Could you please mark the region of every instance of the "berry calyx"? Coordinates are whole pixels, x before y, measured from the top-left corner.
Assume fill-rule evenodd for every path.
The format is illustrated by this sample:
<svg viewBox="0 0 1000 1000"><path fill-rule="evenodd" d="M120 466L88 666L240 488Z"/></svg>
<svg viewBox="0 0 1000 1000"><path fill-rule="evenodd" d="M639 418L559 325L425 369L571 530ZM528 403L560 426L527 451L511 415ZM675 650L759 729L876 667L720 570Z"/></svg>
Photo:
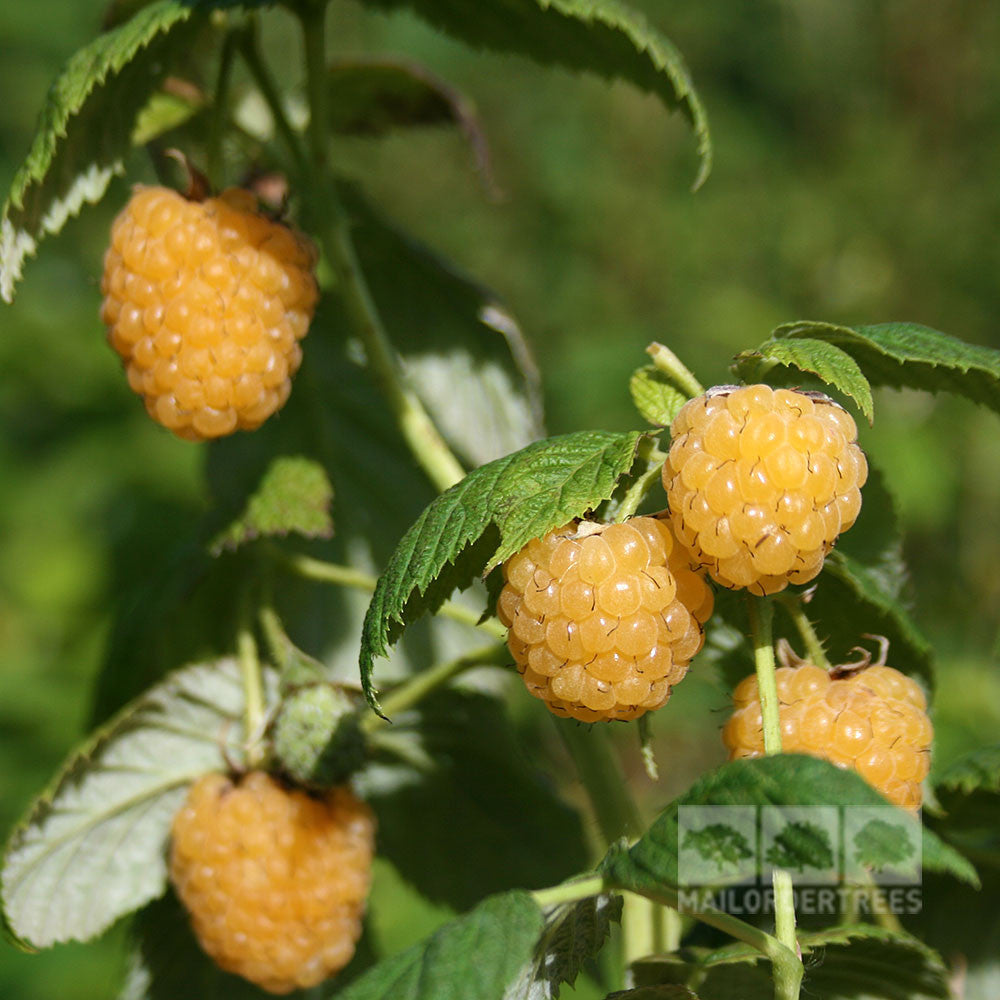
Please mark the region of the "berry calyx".
<svg viewBox="0 0 1000 1000"><path fill-rule="evenodd" d="M855 770L891 802L908 810L917 811L922 801L921 785L929 770L933 727L926 712L926 696L915 681L884 663L868 665L866 661L828 670L797 658L782 641L779 645L779 657L785 665L776 670L783 753L802 753L825 759L840 767ZM734 691L734 712L723 729L722 736L731 760L764 755L762 717L756 674L743 679Z"/></svg>
<svg viewBox="0 0 1000 1000"><path fill-rule="evenodd" d="M308 330L318 296L313 270L317 255L304 236L258 213L256 199L250 192L231 188L217 197L195 202L163 187L139 187L112 225L111 244L104 258L102 319L108 329L108 340L124 362L130 387L142 396L149 416L182 438L199 441L257 427L285 403L302 356L299 342Z"/></svg>
<svg viewBox="0 0 1000 1000"><path fill-rule="evenodd" d="M754 385L745 387L719 386L686 403L671 425L672 442L663 474L674 530L699 567L705 568L714 580L730 589L744 588L760 596L783 590L790 583L803 584L817 576L837 537L854 523L861 508L861 490L869 472L863 451L858 447L855 420L841 407L825 395Z"/></svg>
<svg viewBox="0 0 1000 1000"><path fill-rule="evenodd" d="M505 585L498 601L497 615L509 629L508 647L530 693L543 700L553 713L588 722L610 719L633 719L664 704L703 644L703 628L713 608L713 594L701 575L691 568L687 553L676 543L667 521L656 517L634 517L619 525L577 521L532 541L504 564Z"/></svg>
<svg viewBox="0 0 1000 1000"><path fill-rule="evenodd" d="M334 788L319 796L289 788L265 772L254 771L238 782L218 773L206 774L191 787L186 801L173 820L169 875L178 895L189 912L193 929L202 948L222 967L276 994L314 986L347 964L354 953L369 886L374 843L374 819L369 809L345 787Z"/></svg>

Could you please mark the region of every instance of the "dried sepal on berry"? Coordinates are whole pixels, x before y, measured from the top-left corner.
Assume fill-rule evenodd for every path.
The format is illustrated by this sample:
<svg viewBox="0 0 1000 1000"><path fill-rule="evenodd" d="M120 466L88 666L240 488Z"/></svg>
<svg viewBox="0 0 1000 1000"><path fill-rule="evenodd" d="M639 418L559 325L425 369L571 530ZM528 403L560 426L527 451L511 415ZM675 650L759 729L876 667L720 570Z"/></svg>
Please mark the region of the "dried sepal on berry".
<svg viewBox="0 0 1000 1000"><path fill-rule="evenodd" d="M370 810L345 787L334 787L321 795L290 788L267 773L254 771L237 781L216 772L198 779L173 821L169 877L190 916L196 939L218 965L276 994L314 986L345 966L354 954L368 891L374 847L374 820Z"/></svg>
<svg viewBox="0 0 1000 1000"><path fill-rule="evenodd" d="M314 271L316 252L304 236L258 212L256 199L248 190L232 189L198 202L163 187L139 187L112 225L111 243L104 260L102 318L108 329L108 340L124 362L130 387L141 396L151 417L185 440L204 440L259 426L288 400L292 377L302 361L300 342L308 330L318 297Z"/></svg>
<svg viewBox="0 0 1000 1000"><path fill-rule="evenodd" d="M508 646L529 691L544 701L553 713L589 722L607 719L632 719L663 705L703 643L703 626L713 608L713 595L701 575L691 568L687 554L675 541L667 521L653 517L635 517L621 524L573 523L532 541L504 565L505 585L498 601L498 615L509 630Z"/></svg>
<svg viewBox="0 0 1000 1000"><path fill-rule="evenodd" d="M755 385L745 387L719 386L685 404L671 425L672 444L662 473L675 532L699 566L705 568L715 581L731 589L745 588L760 596L815 579L838 536L855 522L861 507L861 489L867 478L867 461L857 442L856 423L846 411L825 395Z"/></svg>
<svg viewBox="0 0 1000 1000"><path fill-rule="evenodd" d="M827 670L796 657L783 640L779 645L780 666L776 671L783 752L808 754L854 770L893 803L914 812L922 802L921 784L929 771L933 727L926 711L926 697L917 682L882 662L871 664L868 659ZM731 759L764 755L762 716L756 675L749 675L734 691L734 711L721 733Z"/></svg>

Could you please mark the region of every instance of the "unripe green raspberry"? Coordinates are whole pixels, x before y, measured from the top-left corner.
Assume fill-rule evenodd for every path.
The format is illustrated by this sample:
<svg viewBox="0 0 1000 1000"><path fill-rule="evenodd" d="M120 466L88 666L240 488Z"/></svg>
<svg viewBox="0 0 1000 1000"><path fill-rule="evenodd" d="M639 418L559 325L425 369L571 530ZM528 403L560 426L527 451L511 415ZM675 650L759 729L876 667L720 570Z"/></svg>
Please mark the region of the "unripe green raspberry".
<svg viewBox="0 0 1000 1000"><path fill-rule="evenodd" d="M276 719L272 733L274 754L285 772L298 783L309 786L327 787L344 781L361 766L365 758L365 744L353 702L341 691L329 683L316 683L301 687L286 698Z"/></svg>
<svg viewBox="0 0 1000 1000"><path fill-rule="evenodd" d="M258 426L285 403L302 357L299 342L308 330L318 296L314 276L315 252L305 237L257 212L256 198L249 192L233 188L205 201L189 201L176 192L162 187L140 187L114 222L104 265L102 318L108 329L108 340L124 362L131 388L143 397L149 416L184 439L203 440Z"/></svg>
<svg viewBox="0 0 1000 1000"><path fill-rule="evenodd" d="M926 698L915 681L883 663L840 674L837 668L832 672L795 658L796 665L780 666L776 671L783 752L808 754L854 770L893 803L911 811L918 810L922 799L921 784L929 770L933 727L926 713ZM749 675L734 691L734 711L721 734L731 759L762 756L764 751L761 709L756 675Z"/></svg>
<svg viewBox="0 0 1000 1000"><path fill-rule="evenodd" d="M698 566L706 569L714 580L731 589L745 588L760 596L780 591L790 583L803 584L816 577L838 536L855 522L861 507L861 488L867 479L867 462L856 442L857 427L849 414L826 396L759 385L745 387L719 386L686 403L671 426L672 442L663 474L674 530Z"/></svg>
<svg viewBox="0 0 1000 1000"><path fill-rule="evenodd" d="M222 967L275 994L316 985L349 963L361 933L361 919L369 887L374 844L374 821L369 808L341 786L318 796L288 787L264 772L251 772L236 784L223 774L209 774L196 781L173 823L169 874L179 897L190 914L193 930L203 949Z"/></svg>
<svg viewBox="0 0 1000 1000"><path fill-rule="evenodd" d="M508 645L530 693L544 701L553 713L589 722L608 719L632 719L663 705L703 643L702 627L713 609L713 595L702 577L691 568L687 553L676 543L667 522L654 517L635 517L622 524L573 523L532 541L504 565L505 584L496 611L509 631Z"/></svg>

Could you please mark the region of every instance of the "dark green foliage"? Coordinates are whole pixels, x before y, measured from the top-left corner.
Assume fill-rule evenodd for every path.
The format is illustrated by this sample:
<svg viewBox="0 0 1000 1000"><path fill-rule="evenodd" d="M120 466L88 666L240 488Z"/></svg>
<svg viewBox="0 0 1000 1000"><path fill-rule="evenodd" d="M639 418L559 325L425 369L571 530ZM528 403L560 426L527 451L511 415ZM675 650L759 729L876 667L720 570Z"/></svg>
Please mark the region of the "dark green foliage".
<svg viewBox="0 0 1000 1000"><path fill-rule="evenodd" d="M524 753L499 701L473 691L443 690L424 700L418 710L396 718L388 736L398 748L392 758L386 755L359 775L358 781L379 820L379 853L392 862L403 877L429 898L462 911L487 894L517 887L538 888L553 884L585 868L588 856L579 814L565 804Z"/></svg>
<svg viewBox="0 0 1000 1000"><path fill-rule="evenodd" d="M400 954L381 962L337 995L338 1000L498 1000L515 978L522 964L528 960L543 923L542 913L527 893L511 892L504 895L490 897L468 913L447 924L428 938Z"/></svg>

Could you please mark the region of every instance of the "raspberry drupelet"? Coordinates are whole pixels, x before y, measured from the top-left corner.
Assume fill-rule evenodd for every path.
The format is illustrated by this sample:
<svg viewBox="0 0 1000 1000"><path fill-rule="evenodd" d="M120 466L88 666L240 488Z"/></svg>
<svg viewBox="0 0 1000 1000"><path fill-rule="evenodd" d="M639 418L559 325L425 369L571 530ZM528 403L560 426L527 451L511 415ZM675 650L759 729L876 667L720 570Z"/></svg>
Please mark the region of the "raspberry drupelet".
<svg viewBox="0 0 1000 1000"><path fill-rule="evenodd" d="M787 665L776 670L783 752L808 754L854 770L893 803L911 811L918 810L922 800L921 784L929 771L933 727L927 715L925 695L914 680L881 663L857 669L847 666L830 671L790 656L784 646ZM756 675L749 675L734 691L734 713L723 728L723 741L732 759L764 755L762 717Z"/></svg>
<svg viewBox="0 0 1000 1000"><path fill-rule="evenodd" d="M686 552L676 543L667 521L654 517L635 517L621 524L572 523L531 542L504 565L505 585L498 601L498 616L509 629L508 645L529 692L544 701L553 713L588 722L609 719L633 719L664 704L704 642L702 627L713 609L713 594L701 575L691 568Z"/></svg>
<svg viewBox="0 0 1000 1000"><path fill-rule="evenodd" d="M344 787L333 788L321 796L290 788L264 772L254 771L237 783L221 773L206 774L191 787L186 801L173 822L170 861L170 879L189 914L197 940L218 965L276 994L314 986L346 965L354 955L369 886L374 844L374 820L369 808Z"/></svg>
<svg viewBox="0 0 1000 1000"><path fill-rule="evenodd" d="M259 213L251 192L232 188L216 197L197 202L163 187L139 187L115 221L104 263L102 319L108 329L108 340L124 362L130 387L143 398L148 414L179 437L198 441L256 428L285 403L302 356L300 342L307 332L319 294L313 272L317 255L305 237Z"/></svg>
<svg viewBox="0 0 1000 1000"><path fill-rule="evenodd" d="M865 457L858 445L855 420L842 408L823 394L756 386L719 386L686 403L671 426L672 442L663 474L674 530L699 567L705 568L714 580L730 589L744 588L761 597L784 589L789 583L802 584L816 577L839 534L854 524L861 507L861 491L869 473Z"/></svg>

